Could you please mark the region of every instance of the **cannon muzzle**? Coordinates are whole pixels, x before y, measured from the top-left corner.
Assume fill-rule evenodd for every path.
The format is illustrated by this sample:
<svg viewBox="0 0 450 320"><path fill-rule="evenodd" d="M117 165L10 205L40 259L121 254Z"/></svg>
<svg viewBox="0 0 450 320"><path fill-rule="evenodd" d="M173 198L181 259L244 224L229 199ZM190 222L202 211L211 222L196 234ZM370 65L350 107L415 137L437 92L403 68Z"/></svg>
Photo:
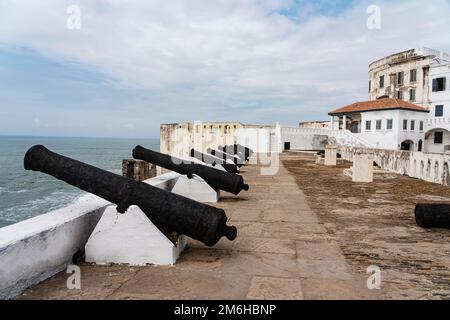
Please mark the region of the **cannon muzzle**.
<svg viewBox="0 0 450 320"><path fill-rule="evenodd" d="M224 210L203 204L176 194L159 189L148 184L123 177L53 152L41 145L37 145L29 149L24 158L24 168L28 170L39 171L50 175L82 190L92 193L117 205L117 210L124 214L130 205L137 205L152 222L169 230L185 235L202 242L209 246L213 246L224 236L233 241L237 235L237 229L233 226L226 226L227 219Z"/></svg>
<svg viewBox="0 0 450 320"><path fill-rule="evenodd" d="M249 186L245 184L242 176L223 171L200 164L194 163L190 161L181 159L164 154L144 148L141 146L136 146L133 150L133 157L136 159L143 160L153 164L186 176L190 179L194 174L200 177L215 190L222 190L237 195L243 190L249 190Z"/></svg>
<svg viewBox="0 0 450 320"><path fill-rule="evenodd" d="M415 218L417 225L423 228L450 228L450 204L417 204L415 210Z"/></svg>

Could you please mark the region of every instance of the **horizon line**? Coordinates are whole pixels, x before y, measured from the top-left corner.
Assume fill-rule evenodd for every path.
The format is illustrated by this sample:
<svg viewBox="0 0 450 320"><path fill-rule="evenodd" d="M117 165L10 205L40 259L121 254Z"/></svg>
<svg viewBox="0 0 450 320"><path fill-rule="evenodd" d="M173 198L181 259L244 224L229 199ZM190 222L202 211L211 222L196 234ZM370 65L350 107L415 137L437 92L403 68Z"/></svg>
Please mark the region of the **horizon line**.
<svg viewBox="0 0 450 320"><path fill-rule="evenodd" d="M90 139L129 139L150 140L160 140L160 138L155 138L143 137L139 138L135 137L116 137L94 136L68 136L60 135L62 136L54 135L33 135L11 134L4 134L0 133L0 137L19 137L40 138L69 138Z"/></svg>

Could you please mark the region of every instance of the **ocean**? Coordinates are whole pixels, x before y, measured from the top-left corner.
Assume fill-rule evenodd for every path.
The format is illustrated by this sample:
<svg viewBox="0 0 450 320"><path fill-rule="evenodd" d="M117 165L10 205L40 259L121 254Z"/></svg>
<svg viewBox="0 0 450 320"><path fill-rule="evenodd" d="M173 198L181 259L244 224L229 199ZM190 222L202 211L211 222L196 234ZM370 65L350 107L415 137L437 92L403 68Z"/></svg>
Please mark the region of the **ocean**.
<svg viewBox="0 0 450 320"><path fill-rule="evenodd" d="M57 209L67 206L86 193L52 177L39 172L27 171L23 168L23 159L26 152L32 145L41 144L55 152L87 163L121 175L122 160L132 158L131 151L138 144L153 150L159 151L159 139L124 139L102 138L77 138L55 137L34 137L0 136L0 228Z"/></svg>

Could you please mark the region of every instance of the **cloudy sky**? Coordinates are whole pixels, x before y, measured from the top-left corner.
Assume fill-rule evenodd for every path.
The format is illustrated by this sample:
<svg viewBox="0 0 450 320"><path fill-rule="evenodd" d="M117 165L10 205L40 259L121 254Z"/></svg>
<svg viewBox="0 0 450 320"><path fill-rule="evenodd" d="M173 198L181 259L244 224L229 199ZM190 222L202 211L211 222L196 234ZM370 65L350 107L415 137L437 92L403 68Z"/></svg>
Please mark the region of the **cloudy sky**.
<svg viewBox="0 0 450 320"><path fill-rule="evenodd" d="M450 0L349 1L337 0L308 1L302 0L107 0L46 0L0 0L0 134L75 136L138 137L159 137L159 124L186 121L240 121L244 123L285 124L296 125L299 121L328 119L327 111L352 102L367 99L367 67L370 62L392 53L423 46L450 52ZM381 8L381 29L369 29L367 7L375 4ZM67 29L67 20L73 16L66 9L73 4L80 8L81 29Z"/></svg>

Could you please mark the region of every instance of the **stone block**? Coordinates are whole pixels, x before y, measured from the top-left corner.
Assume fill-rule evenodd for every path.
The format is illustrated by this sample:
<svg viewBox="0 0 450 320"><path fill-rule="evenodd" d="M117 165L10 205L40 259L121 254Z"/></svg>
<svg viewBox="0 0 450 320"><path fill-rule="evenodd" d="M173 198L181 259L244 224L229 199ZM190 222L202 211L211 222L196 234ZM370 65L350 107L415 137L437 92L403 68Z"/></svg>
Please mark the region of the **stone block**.
<svg viewBox="0 0 450 320"><path fill-rule="evenodd" d="M352 179L353 182L357 182L368 183L373 182L373 165L374 159L373 154L365 153L360 154L356 154L353 156Z"/></svg>
<svg viewBox="0 0 450 320"><path fill-rule="evenodd" d="M325 166L336 166L337 164L337 147L333 145L327 145L325 149L325 163L324 161Z"/></svg>
<svg viewBox="0 0 450 320"><path fill-rule="evenodd" d="M143 181L151 178L156 176L156 166L147 162L140 160L128 159L122 160L122 175L129 178L133 179L137 181Z"/></svg>

